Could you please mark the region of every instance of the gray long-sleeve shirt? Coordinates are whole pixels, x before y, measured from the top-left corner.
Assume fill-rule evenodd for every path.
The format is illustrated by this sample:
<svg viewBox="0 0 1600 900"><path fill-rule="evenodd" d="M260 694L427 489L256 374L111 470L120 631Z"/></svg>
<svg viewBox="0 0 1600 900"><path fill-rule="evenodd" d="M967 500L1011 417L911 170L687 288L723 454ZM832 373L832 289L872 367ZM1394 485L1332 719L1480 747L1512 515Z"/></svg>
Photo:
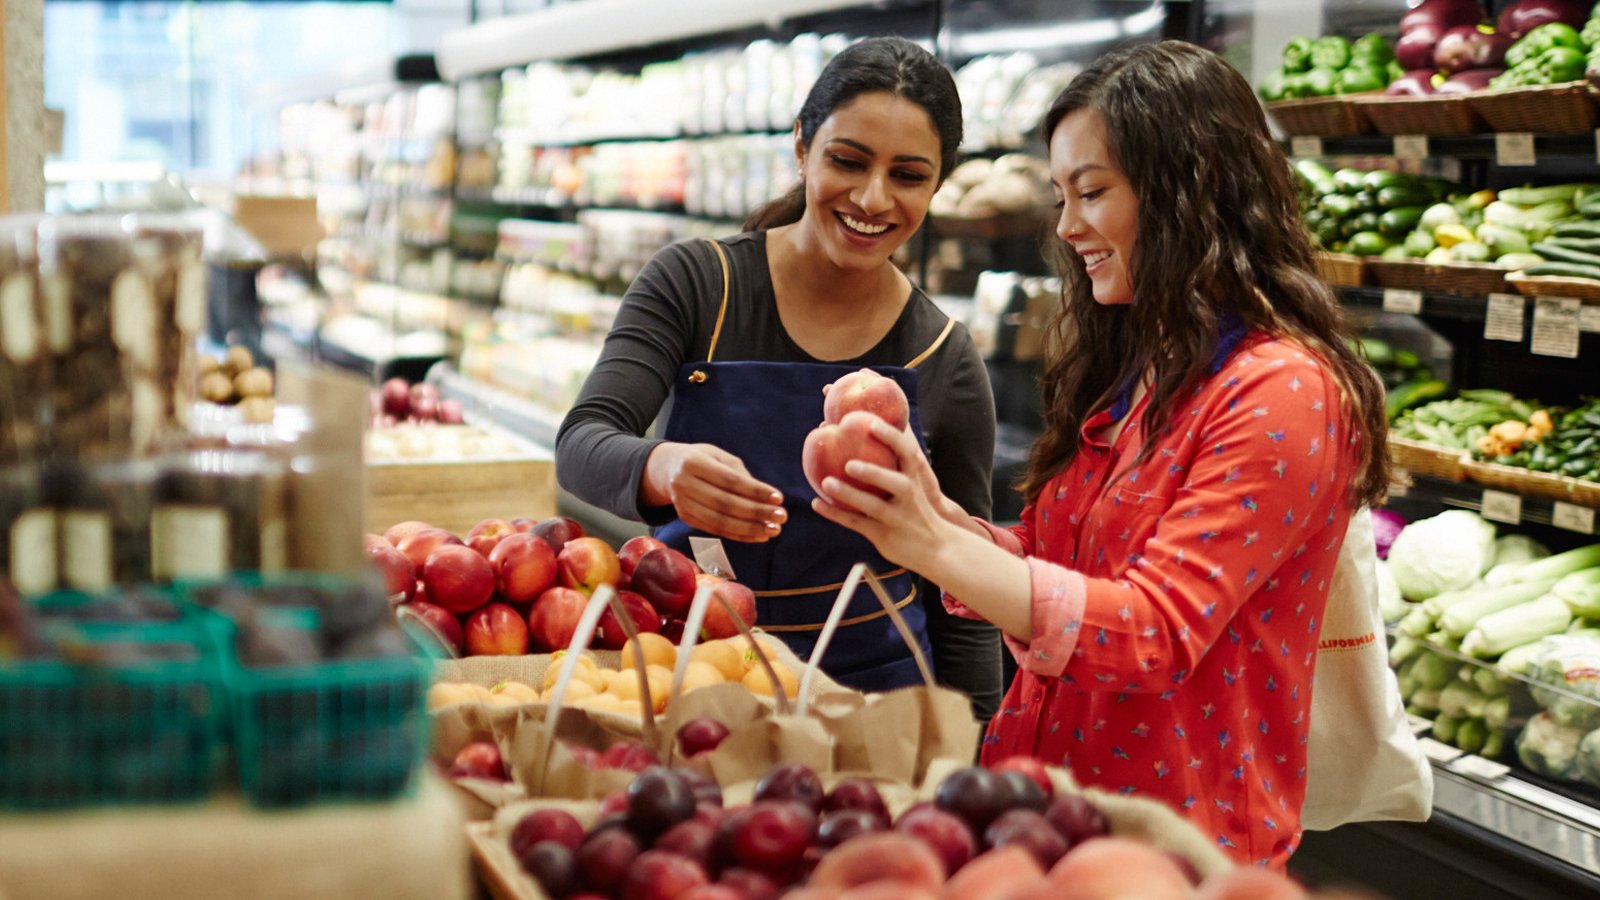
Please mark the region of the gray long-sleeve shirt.
<svg viewBox="0 0 1600 900"><path fill-rule="evenodd" d="M680 365L706 358L721 299L723 276L715 253L702 242L684 242L665 247L644 268L629 289L597 363L560 428L556 448L558 480L572 494L624 518L660 525L675 517L671 507L641 507L638 493L647 457L659 440L644 436L666 402ZM917 405L931 464L943 491L970 513L987 518L992 506L991 481L995 435L994 403L985 367L966 329L958 324L941 346L918 366ZM789 337L781 322L766 257L765 234L757 231L722 240L730 267L729 303L715 355L717 360L818 363ZM922 592L939 680L970 694L980 717L987 719L998 705L1000 690L999 639L992 626L948 616L935 589ZM933 343L949 319L916 288L898 320L878 344L857 358L830 362L855 366L903 366Z"/></svg>

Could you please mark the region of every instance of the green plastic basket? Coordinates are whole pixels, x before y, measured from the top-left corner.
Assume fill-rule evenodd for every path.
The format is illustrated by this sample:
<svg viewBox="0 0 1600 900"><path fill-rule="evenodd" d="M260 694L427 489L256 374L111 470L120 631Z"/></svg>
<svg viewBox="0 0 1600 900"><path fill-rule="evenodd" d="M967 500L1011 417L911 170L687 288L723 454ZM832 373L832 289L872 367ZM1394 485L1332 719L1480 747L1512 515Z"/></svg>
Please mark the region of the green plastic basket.
<svg viewBox="0 0 1600 900"><path fill-rule="evenodd" d="M78 665L57 660L0 664L0 808L43 809L113 803L161 803L200 800L210 794L218 781L226 704L220 660L214 634L189 615L177 621L152 624L133 622L75 624L70 634L87 645L116 642L129 649L171 645L189 650L193 658L178 660L128 660L109 665ZM83 600L57 596L39 604L48 621L49 608Z"/></svg>

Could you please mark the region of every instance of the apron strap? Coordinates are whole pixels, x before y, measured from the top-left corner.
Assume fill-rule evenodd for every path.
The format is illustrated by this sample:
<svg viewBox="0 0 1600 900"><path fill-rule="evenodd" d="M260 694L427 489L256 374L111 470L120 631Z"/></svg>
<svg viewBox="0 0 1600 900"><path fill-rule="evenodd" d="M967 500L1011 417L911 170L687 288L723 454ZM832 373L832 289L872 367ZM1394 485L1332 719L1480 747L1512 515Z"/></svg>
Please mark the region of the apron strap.
<svg viewBox="0 0 1600 900"><path fill-rule="evenodd" d="M805 632L820 632L826 623L817 623L804 625L761 625L762 630L769 632L786 632L790 633ZM854 617L843 619L838 623L840 627L859 624L887 616L887 609L879 608L874 612ZM894 603L895 610L902 609L916 599L919 590L914 581L911 588L905 597Z"/></svg>
<svg viewBox="0 0 1600 900"><path fill-rule="evenodd" d="M717 241L708 239L707 243L713 248L719 260L723 279L723 284L720 305L706 359L707 363L712 361L724 322L728 304L730 275L728 259L722 247Z"/></svg>
<svg viewBox="0 0 1600 900"><path fill-rule="evenodd" d="M941 346L953 329L955 322L954 318L947 318L946 325L933 342L920 354L907 363L904 368L913 369L933 354Z"/></svg>
<svg viewBox="0 0 1600 900"><path fill-rule="evenodd" d="M759 598L772 598L803 595L830 591L837 592L844 586L844 580L836 583L817 586L775 590L753 591L754 595ZM904 575L907 571L904 567L900 567L873 575L880 579L888 579Z"/></svg>

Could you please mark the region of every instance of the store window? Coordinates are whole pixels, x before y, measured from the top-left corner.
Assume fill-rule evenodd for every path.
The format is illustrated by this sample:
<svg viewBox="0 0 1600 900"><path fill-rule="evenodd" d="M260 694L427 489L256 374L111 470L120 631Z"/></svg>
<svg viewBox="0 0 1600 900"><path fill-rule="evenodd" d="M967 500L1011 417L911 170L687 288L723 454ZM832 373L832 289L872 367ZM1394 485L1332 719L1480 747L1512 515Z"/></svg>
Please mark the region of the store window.
<svg viewBox="0 0 1600 900"><path fill-rule="evenodd" d="M77 0L47 0L45 7L45 92L47 106L64 111L65 122L60 160L73 163L156 162L169 171L225 179L275 137L259 133L274 111L259 109L271 84L315 77L351 60L391 54L396 7L386 2L211 3L184 2L81 2Z"/></svg>

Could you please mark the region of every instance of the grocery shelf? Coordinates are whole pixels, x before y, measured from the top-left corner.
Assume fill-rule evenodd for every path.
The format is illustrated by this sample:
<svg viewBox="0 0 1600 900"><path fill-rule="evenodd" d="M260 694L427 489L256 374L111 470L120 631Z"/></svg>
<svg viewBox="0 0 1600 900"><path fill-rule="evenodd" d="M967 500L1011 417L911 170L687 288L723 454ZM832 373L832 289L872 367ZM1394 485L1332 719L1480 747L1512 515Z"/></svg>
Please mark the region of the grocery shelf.
<svg viewBox="0 0 1600 900"><path fill-rule="evenodd" d="M1537 159L1544 160L1577 161L1595 165L1597 158L1596 136L1587 132L1582 134L1534 134L1534 151ZM1457 136L1427 136L1429 157L1471 160L1494 160L1497 156L1497 136L1491 133ZM1321 156L1395 156L1395 135L1370 134L1336 137L1320 137ZM1284 142L1286 148L1292 150L1295 142L1291 139Z"/></svg>
<svg viewBox="0 0 1600 900"><path fill-rule="evenodd" d="M1471 322L1484 322L1487 314L1487 298L1480 296L1465 296L1442 293L1423 292L1422 296L1423 308L1419 315L1439 317ZM1336 286L1335 290L1346 305L1359 308L1384 309L1386 288L1363 286Z"/></svg>
<svg viewBox="0 0 1600 900"><path fill-rule="evenodd" d="M1411 481L1410 487L1391 487L1390 498L1399 497L1433 502L1449 507L1469 510L1482 514L1484 510L1484 498L1486 490L1500 495L1507 492L1468 481L1454 482L1430 477L1416 473L1407 473ZM1519 523L1531 523L1566 528L1564 522L1558 522L1555 513L1555 501L1543 497L1517 494L1520 500Z"/></svg>
<svg viewBox="0 0 1600 900"><path fill-rule="evenodd" d="M1503 840L1502 849L1537 855L1537 862L1566 870L1567 877L1579 877L1600 893L1600 809L1529 782L1507 767L1474 756L1440 753L1432 761L1435 787L1434 816L1441 824L1473 827Z"/></svg>
<svg viewBox="0 0 1600 900"><path fill-rule="evenodd" d="M486 204L515 208L530 207L562 212L602 208L636 210L667 213L684 213L684 207L680 204L664 202L646 204L619 200L600 202L579 203L566 194L547 188L516 188L496 187L491 189L478 188L457 191L456 198L459 202Z"/></svg>

